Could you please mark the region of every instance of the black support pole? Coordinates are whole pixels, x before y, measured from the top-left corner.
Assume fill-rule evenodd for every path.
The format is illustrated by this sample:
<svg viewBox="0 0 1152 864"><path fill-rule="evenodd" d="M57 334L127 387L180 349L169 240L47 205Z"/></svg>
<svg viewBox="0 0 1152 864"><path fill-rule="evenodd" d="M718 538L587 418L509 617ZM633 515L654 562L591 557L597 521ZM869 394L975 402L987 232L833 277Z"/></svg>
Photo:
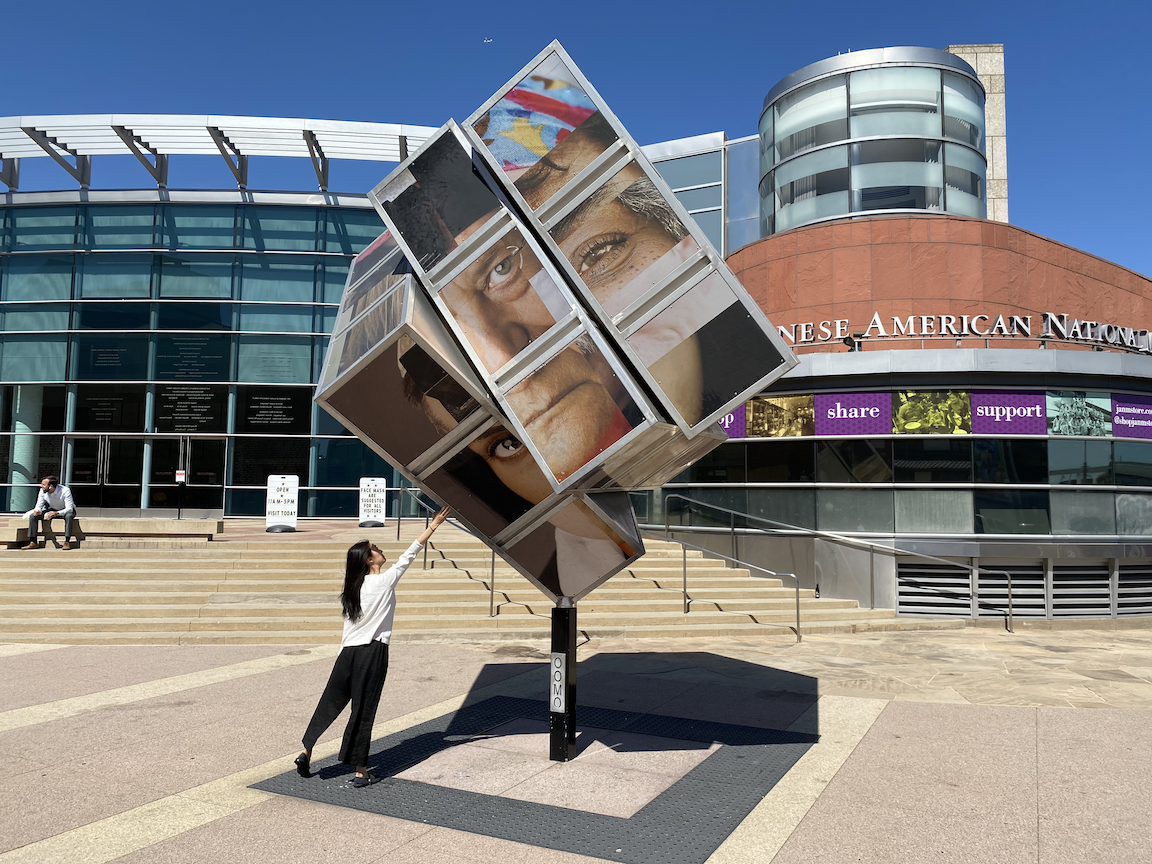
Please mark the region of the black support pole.
<svg viewBox="0 0 1152 864"><path fill-rule="evenodd" d="M568 762L576 757L576 607L552 608L551 652L549 676L550 739L550 757L551 761Z"/></svg>

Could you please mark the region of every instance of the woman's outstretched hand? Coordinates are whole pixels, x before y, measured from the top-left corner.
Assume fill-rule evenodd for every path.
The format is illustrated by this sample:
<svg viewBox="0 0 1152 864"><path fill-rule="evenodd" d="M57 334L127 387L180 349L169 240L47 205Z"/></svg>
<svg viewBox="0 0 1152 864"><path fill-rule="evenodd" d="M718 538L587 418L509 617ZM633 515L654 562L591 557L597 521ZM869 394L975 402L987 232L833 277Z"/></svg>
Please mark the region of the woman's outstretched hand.
<svg viewBox="0 0 1152 864"><path fill-rule="evenodd" d="M423 545L427 543L436 529L445 522L451 512L449 507L444 507L434 515L429 525L417 540Z"/></svg>

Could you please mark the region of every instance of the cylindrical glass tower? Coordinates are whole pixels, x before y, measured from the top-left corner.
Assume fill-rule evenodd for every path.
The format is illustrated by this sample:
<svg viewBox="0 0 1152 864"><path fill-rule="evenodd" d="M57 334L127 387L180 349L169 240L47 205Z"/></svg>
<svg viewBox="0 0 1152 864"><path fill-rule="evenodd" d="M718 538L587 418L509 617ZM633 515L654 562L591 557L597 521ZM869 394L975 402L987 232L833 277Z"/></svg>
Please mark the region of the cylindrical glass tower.
<svg viewBox="0 0 1152 864"><path fill-rule="evenodd" d="M761 236L768 235L818 221L880 211L946 212L986 218L985 102L983 88L971 66L948 52L920 47L894 47L853 52L811 64L782 79L767 93L759 125L761 156L760 172Z"/></svg>

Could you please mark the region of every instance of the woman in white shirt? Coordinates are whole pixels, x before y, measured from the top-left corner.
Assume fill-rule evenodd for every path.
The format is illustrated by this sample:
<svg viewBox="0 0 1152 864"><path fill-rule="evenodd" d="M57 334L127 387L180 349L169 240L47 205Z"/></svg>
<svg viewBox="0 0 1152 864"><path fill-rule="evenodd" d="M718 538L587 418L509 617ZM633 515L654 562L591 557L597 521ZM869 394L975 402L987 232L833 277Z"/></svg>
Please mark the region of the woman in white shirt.
<svg viewBox="0 0 1152 864"><path fill-rule="evenodd" d="M394 587L436 529L447 519L450 511L446 506L434 516L429 526L393 566L382 572L381 568L386 560L378 547L366 540L353 545L348 551L344 587L341 597L344 617L342 648L302 741L305 750L294 760L301 777L310 777L310 758L313 746L351 700L351 711L339 755L341 762L357 766L352 782L355 787L368 786L383 779L368 772L367 764L373 724L388 666L388 645L391 635L395 604Z"/></svg>

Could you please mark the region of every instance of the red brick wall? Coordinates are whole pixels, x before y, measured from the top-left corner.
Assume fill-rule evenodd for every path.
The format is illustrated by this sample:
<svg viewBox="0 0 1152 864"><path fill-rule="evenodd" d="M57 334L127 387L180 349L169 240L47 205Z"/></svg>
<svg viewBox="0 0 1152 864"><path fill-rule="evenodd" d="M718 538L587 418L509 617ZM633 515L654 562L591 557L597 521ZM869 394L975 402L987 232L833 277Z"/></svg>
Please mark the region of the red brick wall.
<svg viewBox="0 0 1152 864"><path fill-rule="evenodd" d="M776 326L849 318L849 330L864 330L876 311L889 329L892 316L927 315L1033 315L1033 334L1039 334L1039 318L1045 311L1100 322L1152 330L1152 279L1099 258L1010 225L972 218L926 215L850 219L788 231L743 247L728 258L728 264ZM890 348L920 347L909 343L892 342ZM827 346L828 350L845 350L837 341Z"/></svg>

